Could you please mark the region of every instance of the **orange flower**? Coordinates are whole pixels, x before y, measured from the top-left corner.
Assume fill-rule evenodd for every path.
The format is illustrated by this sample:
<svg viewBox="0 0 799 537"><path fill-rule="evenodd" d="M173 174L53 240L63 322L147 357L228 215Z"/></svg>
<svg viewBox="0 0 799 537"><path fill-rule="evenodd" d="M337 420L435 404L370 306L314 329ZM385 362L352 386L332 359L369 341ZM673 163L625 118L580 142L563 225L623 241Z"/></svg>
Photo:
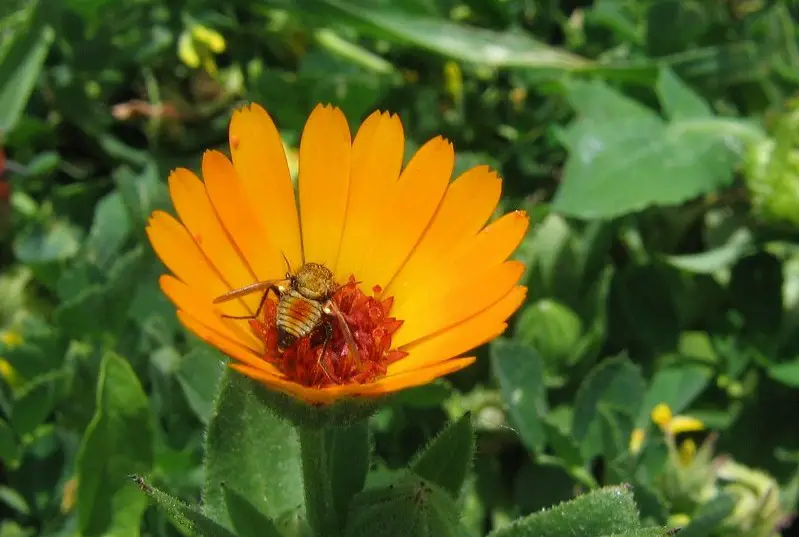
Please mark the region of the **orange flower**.
<svg viewBox="0 0 799 537"><path fill-rule="evenodd" d="M472 364L474 357L457 357L503 333L508 318L524 300L526 288L517 284L523 272L522 263L508 260L526 232L529 220L524 212L512 212L486 225L499 200L502 180L485 166L473 168L450 183L454 162L453 146L441 137L429 140L403 168L404 136L399 117L376 111L363 122L353 141L343 112L334 107L317 106L306 123L299 150L298 204L279 133L266 111L256 104L234 112L228 132L232 161L218 151L205 152L202 163L203 182L187 169L175 169L169 177L170 194L180 221L160 210L152 214L146 231L157 254L173 274L160 277L161 288L177 307L179 320L191 331L232 358L236 370L270 387L315 404L327 404L346 397L374 397L426 383ZM314 300L295 297L301 281L285 277L297 274L306 263L318 263L330 269L335 286L330 295ZM265 288L216 303L219 296L259 281L275 281L275 286L258 312ZM312 317L324 305L320 319ZM289 331L301 337L285 339Z"/></svg>

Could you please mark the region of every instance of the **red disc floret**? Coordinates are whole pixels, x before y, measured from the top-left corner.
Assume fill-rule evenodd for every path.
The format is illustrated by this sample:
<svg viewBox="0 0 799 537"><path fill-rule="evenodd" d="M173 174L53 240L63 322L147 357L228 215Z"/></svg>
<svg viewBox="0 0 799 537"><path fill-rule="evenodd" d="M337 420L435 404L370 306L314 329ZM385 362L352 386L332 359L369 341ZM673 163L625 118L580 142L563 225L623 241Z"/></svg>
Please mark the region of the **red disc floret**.
<svg viewBox="0 0 799 537"><path fill-rule="evenodd" d="M332 298L342 314L353 336L359 355L359 362L351 354L338 320L332 315L326 320L333 330L326 344L324 326L320 325L314 333L298 340L281 353L278 348L278 331L275 323L277 303L270 299L265 306L262 319L249 321L255 335L264 342L264 359L275 366L290 380L309 387L322 387L336 385L369 383L386 374L388 365L408 354L391 348L393 334L401 327L402 321L388 316L394 299L378 299L381 290L377 285L373 289L373 296L365 295L352 277L348 283L340 288Z"/></svg>

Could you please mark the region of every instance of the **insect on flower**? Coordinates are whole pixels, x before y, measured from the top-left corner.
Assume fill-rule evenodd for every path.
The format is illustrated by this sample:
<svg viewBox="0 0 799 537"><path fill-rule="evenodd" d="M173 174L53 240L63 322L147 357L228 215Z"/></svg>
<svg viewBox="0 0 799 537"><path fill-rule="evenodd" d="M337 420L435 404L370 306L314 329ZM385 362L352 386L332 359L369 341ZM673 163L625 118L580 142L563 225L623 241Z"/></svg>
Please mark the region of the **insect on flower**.
<svg viewBox="0 0 799 537"><path fill-rule="evenodd" d="M286 259L288 269L285 278L261 281L227 292L215 299L213 303L222 303L254 292L265 291L254 314L245 316L222 315L234 319L257 319L263 310L271 290L277 297L276 324L278 332L278 350L280 354L303 337L310 336L318 342L321 336L322 344L317 363L329 378L333 380L322 360L333 331L332 321L335 317L343 334L350 353L359 368L361 367L360 356L350 329L342 313L332 298L336 291L342 287L335 282L332 272L322 264L310 262L304 264L296 273L292 273Z"/></svg>

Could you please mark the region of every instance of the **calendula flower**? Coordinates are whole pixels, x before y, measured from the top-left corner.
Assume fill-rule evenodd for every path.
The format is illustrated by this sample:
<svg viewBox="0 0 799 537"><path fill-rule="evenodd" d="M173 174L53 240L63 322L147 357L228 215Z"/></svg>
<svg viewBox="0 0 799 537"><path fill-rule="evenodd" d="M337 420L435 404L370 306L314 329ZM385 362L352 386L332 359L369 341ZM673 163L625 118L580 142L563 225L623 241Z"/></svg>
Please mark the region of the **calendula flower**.
<svg viewBox="0 0 799 537"><path fill-rule="evenodd" d="M307 121L300 141L298 187L295 193L279 132L263 107L253 105L234 112L229 129L231 160L219 151L207 151L202 158L202 181L186 168L173 171L169 178L169 189L179 220L162 211L152 214L147 230L153 247L173 275L161 276L161 288L177 307L179 320L191 331L232 358L232 368L270 387L314 404L328 404L342 398L375 397L425 383L470 365L475 358L459 356L503 333L508 318L524 300L526 289L518 284L524 268L521 263L508 260L526 232L529 218L522 212L512 212L487 224L500 198L501 179L487 167L475 167L450 182L454 164L454 147L440 136L425 143L403 168L404 134L399 117L375 111L362 123L353 140L344 114L335 107L317 106ZM251 293L234 291L264 280Z"/></svg>

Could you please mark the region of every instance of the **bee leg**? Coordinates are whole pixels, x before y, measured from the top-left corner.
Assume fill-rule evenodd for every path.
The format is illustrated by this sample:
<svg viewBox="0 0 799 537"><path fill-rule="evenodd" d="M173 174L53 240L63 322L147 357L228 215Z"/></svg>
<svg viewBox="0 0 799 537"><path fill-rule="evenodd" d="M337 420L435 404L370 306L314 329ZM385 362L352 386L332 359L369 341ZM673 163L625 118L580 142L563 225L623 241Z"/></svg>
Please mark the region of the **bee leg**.
<svg viewBox="0 0 799 537"><path fill-rule="evenodd" d="M335 316L343 333L349 351L356 363L358 369L362 370L362 363L360 358L360 354L351 331L342 313L336 304L332 300L328 300L324 308L325 313Z"/></svg>
<svg viewBox="0 0 799 537"><path fill-rule="evenodd" d="M273 291L279 297L281 292L279 286L271 286L264 293L260 301L255 313L252 315L240 316L236 316L225 314L220 315L225 318L240 320L246 320L257 319L262 311L265 305L269 295L269 291Z"/></svg>
<svg viewBox="0 0 799 537"><path fill-rule="evenodd" d="M330 340L332 336L332 326L327 322L323 324L324 330L324 335L323 344L320 352L318 358L317 364L322 370L331 382L338 384L338 383L332 376L328 370L323 360L325 351Z"/></svg>

